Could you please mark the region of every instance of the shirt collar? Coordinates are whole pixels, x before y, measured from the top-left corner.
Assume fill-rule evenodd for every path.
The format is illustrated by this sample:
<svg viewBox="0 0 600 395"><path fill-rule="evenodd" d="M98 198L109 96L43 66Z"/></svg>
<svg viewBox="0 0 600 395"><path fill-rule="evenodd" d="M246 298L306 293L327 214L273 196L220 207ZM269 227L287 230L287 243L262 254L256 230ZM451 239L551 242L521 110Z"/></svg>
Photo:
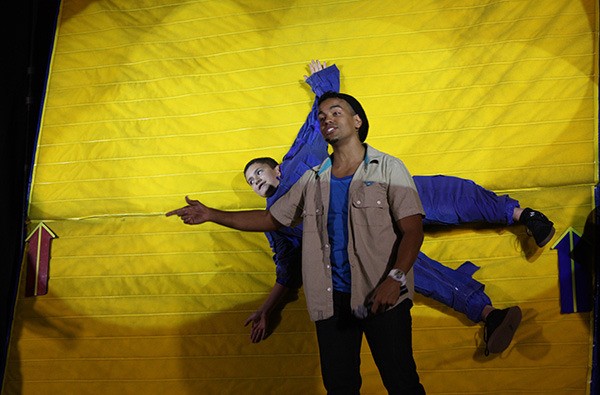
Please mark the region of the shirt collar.
<svg viewBox="0 0 600 395"><path fill-rule="evenodd" d="M364 167L366 169L369 163L379 163L379 158L381 155L381 153L364 142L365 149L366 147L365 156L363 162ZM319 176L331 167L332 165L331 155L330 154L320 166L317 172L317 176Z"/></svg>

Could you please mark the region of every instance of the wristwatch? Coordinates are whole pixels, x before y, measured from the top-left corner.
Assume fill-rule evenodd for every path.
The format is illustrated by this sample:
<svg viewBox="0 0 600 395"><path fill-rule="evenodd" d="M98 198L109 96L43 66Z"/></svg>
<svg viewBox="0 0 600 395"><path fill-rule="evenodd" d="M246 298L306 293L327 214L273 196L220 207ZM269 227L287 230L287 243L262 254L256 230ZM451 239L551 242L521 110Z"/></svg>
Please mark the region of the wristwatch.
<svg viewBox="0 0 600 395"><path fill-rule="evenodd" d="M388 277L390 277L394 280L398 282L402 285L406 285L406 281L407 282L405 273L402 270L394 268L395 269L391 269L388 275Z"/></svg>

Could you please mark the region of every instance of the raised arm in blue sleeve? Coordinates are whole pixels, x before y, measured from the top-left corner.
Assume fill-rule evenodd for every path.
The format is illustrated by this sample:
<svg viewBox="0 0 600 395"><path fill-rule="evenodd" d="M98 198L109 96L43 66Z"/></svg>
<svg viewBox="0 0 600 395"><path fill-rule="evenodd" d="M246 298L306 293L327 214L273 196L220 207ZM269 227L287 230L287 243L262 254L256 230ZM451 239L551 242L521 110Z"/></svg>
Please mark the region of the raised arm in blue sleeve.
<svg viewBox="0 0 600 395"><path fill-rule="evenodd" d="M305 171L320 164L328 155L327 148L327 144L321 136L318 120L318 97L328 91L339 91L340 85L340 75L339 70L334 64L311 75L306 81L311 87L316 96L310 112L307 117L289 151L283 158L280 164L281 179L280 184L275 194L267 199L267 209L280 197L284 195L299 178L303 175Z"/></svg>
<svg viewBox="0 0 600 395"><path fill-rule="evenodd" d="M330 91L339 91L340 85L340 76L339 69L333 65L311 75L306 81L311 87L316 96L311 109L294 142L280 164L281 177L280 184L275 194L267 199L267 209L289 190L289 189L302 175L305 171L320 164L328 155L327 144L321 136L318 120L318 107L317 100L324 93ZM265 233L274 254L273 259L276 265L277 283L290 288L299 288L301 284L301 243L302 231L300 226L295 228L283 228L278 231Z"/></svg>

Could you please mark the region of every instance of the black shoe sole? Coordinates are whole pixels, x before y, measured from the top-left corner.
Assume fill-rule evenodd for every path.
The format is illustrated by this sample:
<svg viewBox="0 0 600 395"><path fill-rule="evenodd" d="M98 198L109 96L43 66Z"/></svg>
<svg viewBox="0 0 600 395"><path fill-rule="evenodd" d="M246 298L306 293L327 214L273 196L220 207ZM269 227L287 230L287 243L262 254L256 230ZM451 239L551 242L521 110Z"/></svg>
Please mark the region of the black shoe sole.
<svg viewBox="0 0 600 395"><path fill-rule="evenodd" d="M544 240L539 243L536 242L536 243L540 248L545 246L553 237L555 233L555 229L553 226L549 234Z"/></svg>
<svg viewBox="0 0 600 395"><path fill-rule="evenodd" d="M509 308L509 309L505 317L498 327L494 331L487 342L487 349L491 353L500 353L507 349L511 342L517 329L520 324L522 317L521 309L517 306Z"/></svg>

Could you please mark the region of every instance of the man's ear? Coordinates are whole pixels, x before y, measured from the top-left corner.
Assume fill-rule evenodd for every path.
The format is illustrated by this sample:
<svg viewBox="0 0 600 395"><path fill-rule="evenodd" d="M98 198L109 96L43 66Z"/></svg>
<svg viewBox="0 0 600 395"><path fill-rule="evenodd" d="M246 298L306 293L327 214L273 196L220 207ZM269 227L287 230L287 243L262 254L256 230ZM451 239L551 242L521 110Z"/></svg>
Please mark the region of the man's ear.
<svg viewBox="0 0 600 395"><path fill-rule="evenodd" d="M356 130L360 129L360 128L362 125L362 121L359 115L357 114L356 114L352 117L354 118L354 122Z"/></svg>
<svg viewBox="0 0 600 395"><path fill-rule="evenodd" d="M274 169L278 178L281 177L280 167L279 163Z"/></svg>

